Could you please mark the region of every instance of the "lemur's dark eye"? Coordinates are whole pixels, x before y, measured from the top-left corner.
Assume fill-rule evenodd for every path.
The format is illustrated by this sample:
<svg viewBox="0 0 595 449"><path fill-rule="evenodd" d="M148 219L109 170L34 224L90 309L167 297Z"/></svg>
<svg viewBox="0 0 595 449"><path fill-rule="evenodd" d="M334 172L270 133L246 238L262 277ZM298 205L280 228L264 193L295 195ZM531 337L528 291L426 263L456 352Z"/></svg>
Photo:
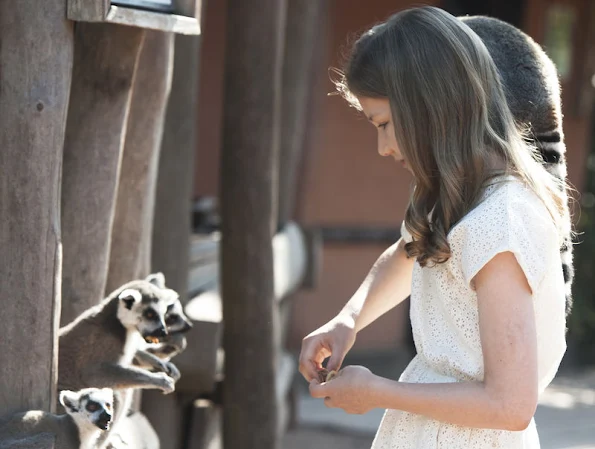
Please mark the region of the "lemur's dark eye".
<svg viewBox="0 0 595 449"><path fill-rule="evenodd" d="M146 319L150 320L154 320L158 317L157 316L156 312L152 309L147 309L143 314Z"/></svg>
<svg viewBox="0 0 595 449"><path fill-rule="evenodd" d="M94 412L98 410L100 408L98 403L97 403L93 401L89 401L86 406L86 410L90 412Z"/></svg>
<svg viewBox="0 0 595 449"><path fill-rule="evenodd" d="M168 317L167 315L165 321L166 325L170 325L175 324L178 320L178 316L176 315L169 315Z"/></svg>

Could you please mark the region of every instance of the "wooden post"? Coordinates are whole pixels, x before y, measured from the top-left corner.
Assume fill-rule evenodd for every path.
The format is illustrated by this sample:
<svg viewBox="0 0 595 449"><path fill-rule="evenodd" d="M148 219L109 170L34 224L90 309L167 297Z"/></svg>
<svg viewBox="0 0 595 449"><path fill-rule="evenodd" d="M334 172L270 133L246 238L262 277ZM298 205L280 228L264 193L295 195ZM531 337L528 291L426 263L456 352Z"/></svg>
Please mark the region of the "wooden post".
<svg viewBox="0 0 595 449"><path fill-rule="evenodd" d="M328 5L328 0L293 0L288 3L283 70L281 145L279 163L279 208L278 227L281 228L291 220L294 213L297 175L299 171L304 146L307 140L306 135L312 87L319 59L317 49L322 35L323 23Z"/></svg>
<svg viewBox="0 0 595 449"><path fill-rule="evenodd" d="M194 166L196 114L200 36L192 36L176 35L173 80L171 93L166 115L159 166L155 205L152 254L152 265L153 269L164 273L167 285L179 292L183 301L187 301L189 254L191 228L191 201L193 185Z"/></svg>
<svg viewBox="0 0 595 449"><path fill-rule="evenodd" d="M145 31L139 28L107 24L77 23L75 29L75 41L73 79L66 131L62 192L62 226L64 245L63 291L62 324L70 322L83 311L103 299L108 271L109 249L120 163L125 134L133 80Z"/></svg>
<svg viewBox="0 0 595 449"><path fill-rule="evenodd" d="M145 277L151 269L151 261L150 257L157 172L166 109L172 82L174 34L147 30L138 63L137 71L134 82L120 171L114 220L112 227L109 266L109 272L106 285L106 292L110 292L133 279Z"/></svg>
<svg viewBox="0 0 595 449"><path fill-rule="evenodd" d="M191 225L191 202L195 145L194 129L196 125L197 81L200 36L175 35L175 43L173 81L165 120L157 181L151 257L153 271L160 271L164 273L167 285L178 292L183 302L187 300ZM153 425L164 447L166 441L168 449L179 449L182 444L185 423L183 413L189 413L190 406L183 404L185 396L178 393L165 396L159 391L144 391L141 409ZM200 347L190 347L187 351L201 351Z"/></svg>
<svg viewBox="0 0 595 449"><path fill-rule="evenodd" d="M62 0L21 0L17 2L0 2L0 217L0 243L2 250L0 261L0 296L2 300L2 319L4 324L0 341L0 364L3 368L0 383L0 417L18 410L35 409L53 411L56 399L57 357L57 329L59 321L61 294L60 178L65 124L71 80L73 53L72 25L66 21L66 3ZM41 438L39 447L49 447L47 439Z"/></svg>
<svg viewBox="0 0 595 449"><path fill-rule="evenodd" d="M223 440L225 448L270 449L277 447L276 356L274 347L276 314L274 301L272 239L277 219L277 165L280 118L281 69L286 2L271 0L229 0L227 12L226 63L222 153L221 158L221 217L222 221L221 264L224 329L225 371L223 409Z"/></svg>

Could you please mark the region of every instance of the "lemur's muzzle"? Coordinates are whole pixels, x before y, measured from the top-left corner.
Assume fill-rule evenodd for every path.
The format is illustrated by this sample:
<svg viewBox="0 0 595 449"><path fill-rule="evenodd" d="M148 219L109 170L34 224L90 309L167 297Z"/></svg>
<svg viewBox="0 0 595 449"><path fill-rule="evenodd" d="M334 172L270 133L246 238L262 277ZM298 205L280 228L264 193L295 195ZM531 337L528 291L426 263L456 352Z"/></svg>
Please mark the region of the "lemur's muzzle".
<svg viewBox="0 0 595 449"><path fill-rule="evenodd" d="M103 411L98 419L95 423L95 425L99 428L103 430L108 430L111 424L112 420L112 416L108 413L105 411Z"/></svg>

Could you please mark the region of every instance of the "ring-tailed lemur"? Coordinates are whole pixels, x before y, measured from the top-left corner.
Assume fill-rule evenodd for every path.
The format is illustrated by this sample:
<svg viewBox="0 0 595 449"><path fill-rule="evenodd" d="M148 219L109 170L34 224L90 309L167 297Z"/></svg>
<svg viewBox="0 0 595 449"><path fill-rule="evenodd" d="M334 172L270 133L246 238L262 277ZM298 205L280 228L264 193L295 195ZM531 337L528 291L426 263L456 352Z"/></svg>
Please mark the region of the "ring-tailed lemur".
<svg viewBox="0 0 595 449"><path fill-rule="evenodd" d="M60 389L77 389L89 387L106 387L116 389L145 388L158 388L169 394L174 390L174 380L164 372L152 373L146 370L132 366L132 360L144 341L151 343L168 334L165 319L168 307L180 299L175 291L157 286L150 279L129 282L112 293L98 305L89 309L59 331L59 368L58 385Z"/></svg>
<svg viewBox="0 0 595 449"><path fill-rule="evenodd" d="M163 275L159 273L149 276L145 279L130 282L117 289L98 305L86 311L69 324L59 330L59 388L108 387L115 389L113 427L116 427L129 408L133 389L158 388L167 393L174 391L174 385L181 375L174 364L166 360L160 360L144 349L154 346L170 335L170 331L179 334L191 329L191 323L184 314L177 292L165 287ZM154 372L131 365L135 358L150 362ZM104 447L113 429L100 437L99 447Z"/></svg>
<svg viewBox="0 0 595 449"><path fill-rule="evenodd" d="M553 175L566 182L567 172L565 154L566 150L562 125L561 99L559 81L556 69L553 63L543 50L532 38L513 26L500 20L483 16L469 16L460 18L466 24L482 39L497 67L504 85L508 104L515 119L522 127L529 127L532 139L530 143L538 149L542 157L545 168ZM570 212L567 204L563 242L561 249L562 267L566 288L566 314L570 313L572 304L571 286L574 275L572 255L572 225Z"/></svg>
<svg viewBox="0 0 595 449"><path fill-rule="evenodd" d="M109 428L112 421L112 404L113 398L111 389L103 389L92 388L81 390L77 392L69 391L60 391L60 402L64 407L67 413L63 415L57 415L41 411L31 411L20 413L0 422L0 448L10 447L18 442L25 442L42 433L49 433L55 435L55 449L89 449L94 448L98 437Z"/></svg>

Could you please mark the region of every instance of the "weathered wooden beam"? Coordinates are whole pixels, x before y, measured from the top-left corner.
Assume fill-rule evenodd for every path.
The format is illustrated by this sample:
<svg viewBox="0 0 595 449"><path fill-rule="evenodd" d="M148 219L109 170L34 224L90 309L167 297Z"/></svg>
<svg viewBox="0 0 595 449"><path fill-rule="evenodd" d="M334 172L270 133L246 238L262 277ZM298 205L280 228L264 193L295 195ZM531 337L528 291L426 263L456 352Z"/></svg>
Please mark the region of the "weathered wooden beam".
<svg viewBox="0 0 595 449"><path fill-rule="evenodd" d="M107 278L111 233L120 163L125 134L133 81L144 34L142 29L113 25L89 23L77 23L75 29L75 41L73 79L65 138L62 195L62 228L64 243L63 295L62 324L70 322L83 311L103 298Z"/></svg>
<svg viewBox="0 0 595 449"><path fill-rule="evenodd" d="M109 266L109 271L105 291L110 292L130 280L146 277L151 269L151 250L155 196L159 159L166 109L172 82L174 34L154 31L146 31L135 78L127 123L126 138L122 156L114 219L112 227Z"/></svg>
<svg viewBox="0 0 595 449"><path fill-rule="evenodd" d="M107 15L110 7L110 0L97 0L93 1L85 0L67 0L67 15L69 19L83 21L103 21Z"/></svg>
<svg viewBox="0 0 595 449"><path fill-rule="evenodd" d="M200 37L177 35L175 39L175 50L172 88L166 114L160 158L156 191L152 250L151 257L153 269L164 273L167 285L180 293L183 303L187 298L189 254L189 244L191 232L191 198L193 189L197 92L198 78L198 64L200 48Z"/></svg>
<svg viewBox="0 0 595 449"><path fill-rule="evenodd" d="M317 49L320 36L324 29L323 23L328 7L328 0L293 0L288 2L284 58L283 65L281 131L281 142L279 164L279 199L278 224L280 228L293 218L296 196L297 176L301 167L301 162L304 146L307 142L306 135L308 120L311 114L309 108L311 104L311 91L321 58Z"/></svg>
<svg viewBox="0 0 595 449"><path fill-rule="evenodd" d="M67 19L78 22L110 23L135 27L157 31L177 33L191 35L199 35L201 31L200 26L200 10L201 0L174 0L174 7L172 12L152 11L134 8L127 5L119 6L111 4L110 0L65 0L67 4Z"/></svg>
<svg viewBox="0 0 595 449"><path fill-rule="evenodd" d="M230 448L269 449L277 447L277 403L272 392L275 388L275 340L277 316L275 307L272 238L277 219L277 176L282 55L286 2L271 0L229 0L227 6L227 21L223 142L221 161L221 285L223 302L225 366L223 421L223 445Z"/></svg>
<svg viewBox="0 0 595 449"><path fill-rule="evenodd" d="M73 40L72 25L67 21L64 0L22 0L17 2L0 2L0 214L0 245L2 249L0 260L0 291L3 327L0 343L0 365L2 369L0 384L0 417L15 411L34 409L53 411L56 400L57 354L57 330L59 322L62 256L60 225L60 179L65 122L67 112L73 60ZM38 443L48 443L48 438L39 438Z"/></svg>
<svg viewBox="0 0 595 449"><path fill-rule="evenodd" d="M112 5L107 14L105 21L111 23L144 28L159 31L176 33L190 35L199 35L201 31L199 18L189 17L181 15L160 13L129 8L120 7Z"/></svg>

